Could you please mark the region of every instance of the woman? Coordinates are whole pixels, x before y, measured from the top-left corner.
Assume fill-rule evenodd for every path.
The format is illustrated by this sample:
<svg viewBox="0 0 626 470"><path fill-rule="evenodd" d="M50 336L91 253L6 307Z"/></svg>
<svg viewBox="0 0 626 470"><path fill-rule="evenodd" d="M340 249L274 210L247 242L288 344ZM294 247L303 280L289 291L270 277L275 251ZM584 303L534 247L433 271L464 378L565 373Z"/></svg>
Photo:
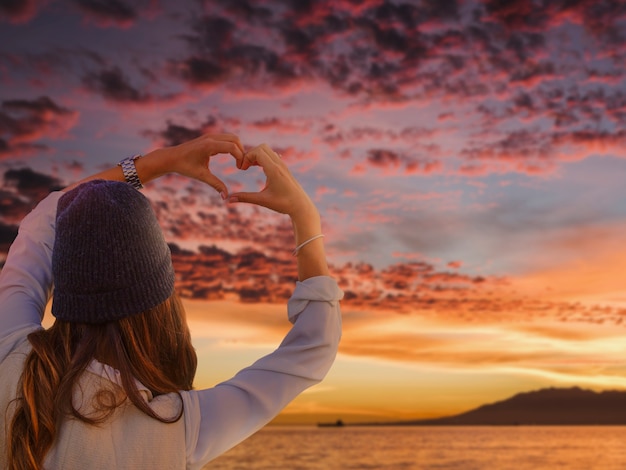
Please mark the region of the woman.
<svg viewBox="0 0 626 470"><path fill-rule="evenodd" d="M199 468L262 427L298 394L324 377L333 362L340 337L339 287L328 275L318 210L275 152L264 144L246 152L234 135L206 135L178 146L156 150L140 158L132 157L61 192L52 193L24 219L0 275L0 405L4 426L0 426L0 467L14 469L154 469ZM181 303L173 290L174 276L170 254L150 205L139 191L141 184L169 173L176 173L208 183L230 202L253 203L290 216L295 234L298 281L288 305L288 318L294 324L277 350L212 389L191 390L197 363ZM228 194L225 184L208 169L211 156L230 153L241 171L258 164L266 174L266 186L261 192ZM56 323L46 331L40 326L54 278L52 311Z"/></svg>

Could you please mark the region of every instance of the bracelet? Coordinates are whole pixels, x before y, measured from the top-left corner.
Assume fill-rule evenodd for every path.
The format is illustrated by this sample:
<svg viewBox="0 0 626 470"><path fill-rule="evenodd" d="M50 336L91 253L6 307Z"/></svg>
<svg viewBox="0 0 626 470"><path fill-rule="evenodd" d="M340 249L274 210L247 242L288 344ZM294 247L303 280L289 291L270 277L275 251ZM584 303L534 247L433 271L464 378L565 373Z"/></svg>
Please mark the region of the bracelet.
<svg viewBox="0 0 626 470"><path fill-rule="evenodd" d="M135 160L141 157L141 154L138 154L121 160L118 164L122 169L126 182L131 185L135 188L139 190L143 188L143 186L138 176L135 165Z"/></svg>
<svg viewBox="0 0 626 470"><path fill-rule="evenodd" d="M292 254L293 256L297 256L300 249L302 248L309 243L319 238L321 238L325 236L323 234L319 234L310 238L299 245L295 248Z"/></svg>

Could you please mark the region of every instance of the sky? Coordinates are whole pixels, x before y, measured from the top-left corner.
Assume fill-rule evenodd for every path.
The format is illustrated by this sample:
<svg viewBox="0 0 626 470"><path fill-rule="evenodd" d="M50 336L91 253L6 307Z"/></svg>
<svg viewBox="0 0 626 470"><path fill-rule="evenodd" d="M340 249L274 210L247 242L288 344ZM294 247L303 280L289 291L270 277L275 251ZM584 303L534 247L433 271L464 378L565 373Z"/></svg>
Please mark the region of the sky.
<svg viewBox="0 0 626 470"><path fill-rule="evenodd" d="M143 0L4 0L0 6L0 252L5 254L24 215L46 194L132 155L179 143L204 133L235 132L247 148L265 142L278 151L319 207L331 271L346 294L342 304L344 332L337 360L326 380L300 396L275 420L279 423L309 423L342 418L346 423L414 419L454 414L525 391L548 387L626 389L625 195L626 163L626 1L598 0L325 0L203 1ZM224 203L211 187L169 175L146 187L170 246L200 363L195 387L212 386L276 347L289 327L284 309L296 277L290 221L259 207ZM217 156L210 167L233 191L261 189L265 179L258 168L238 173L230 156Z"/></svg>

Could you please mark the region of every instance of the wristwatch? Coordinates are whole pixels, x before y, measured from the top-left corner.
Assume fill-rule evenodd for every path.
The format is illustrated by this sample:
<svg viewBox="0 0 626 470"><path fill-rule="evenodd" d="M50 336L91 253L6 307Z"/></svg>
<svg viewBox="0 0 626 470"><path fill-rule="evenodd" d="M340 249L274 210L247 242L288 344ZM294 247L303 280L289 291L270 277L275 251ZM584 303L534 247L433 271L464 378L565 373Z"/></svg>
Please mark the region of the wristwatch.
<svg viewBox="0 0 626 470"><path fill-rule="evenodd" d="M118 164L122 169L123 174L125 179L128 184L132 185L135 189L139 190L143 188L143 186L139 178L137 173L135 164L135 160L141 157L141 154L137 154L121 160Z"/></svg>

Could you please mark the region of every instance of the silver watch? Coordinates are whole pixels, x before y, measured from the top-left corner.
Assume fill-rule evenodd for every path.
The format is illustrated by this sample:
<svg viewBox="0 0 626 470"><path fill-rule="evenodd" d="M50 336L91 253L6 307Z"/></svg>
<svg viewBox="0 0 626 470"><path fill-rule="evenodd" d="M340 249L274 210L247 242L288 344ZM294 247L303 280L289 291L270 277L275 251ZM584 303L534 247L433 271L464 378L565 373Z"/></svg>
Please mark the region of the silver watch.
<svg viewBox="0 0 626 470"><path fill-rule="evenodd" d="M143 188L143 186L139 178L137 173L135 164L135 160L141 157L141 154L137 154L121 160L118 164L122 169L123 174L125 179L127 183L131 185L135 188L139 190Z"/></svg>

